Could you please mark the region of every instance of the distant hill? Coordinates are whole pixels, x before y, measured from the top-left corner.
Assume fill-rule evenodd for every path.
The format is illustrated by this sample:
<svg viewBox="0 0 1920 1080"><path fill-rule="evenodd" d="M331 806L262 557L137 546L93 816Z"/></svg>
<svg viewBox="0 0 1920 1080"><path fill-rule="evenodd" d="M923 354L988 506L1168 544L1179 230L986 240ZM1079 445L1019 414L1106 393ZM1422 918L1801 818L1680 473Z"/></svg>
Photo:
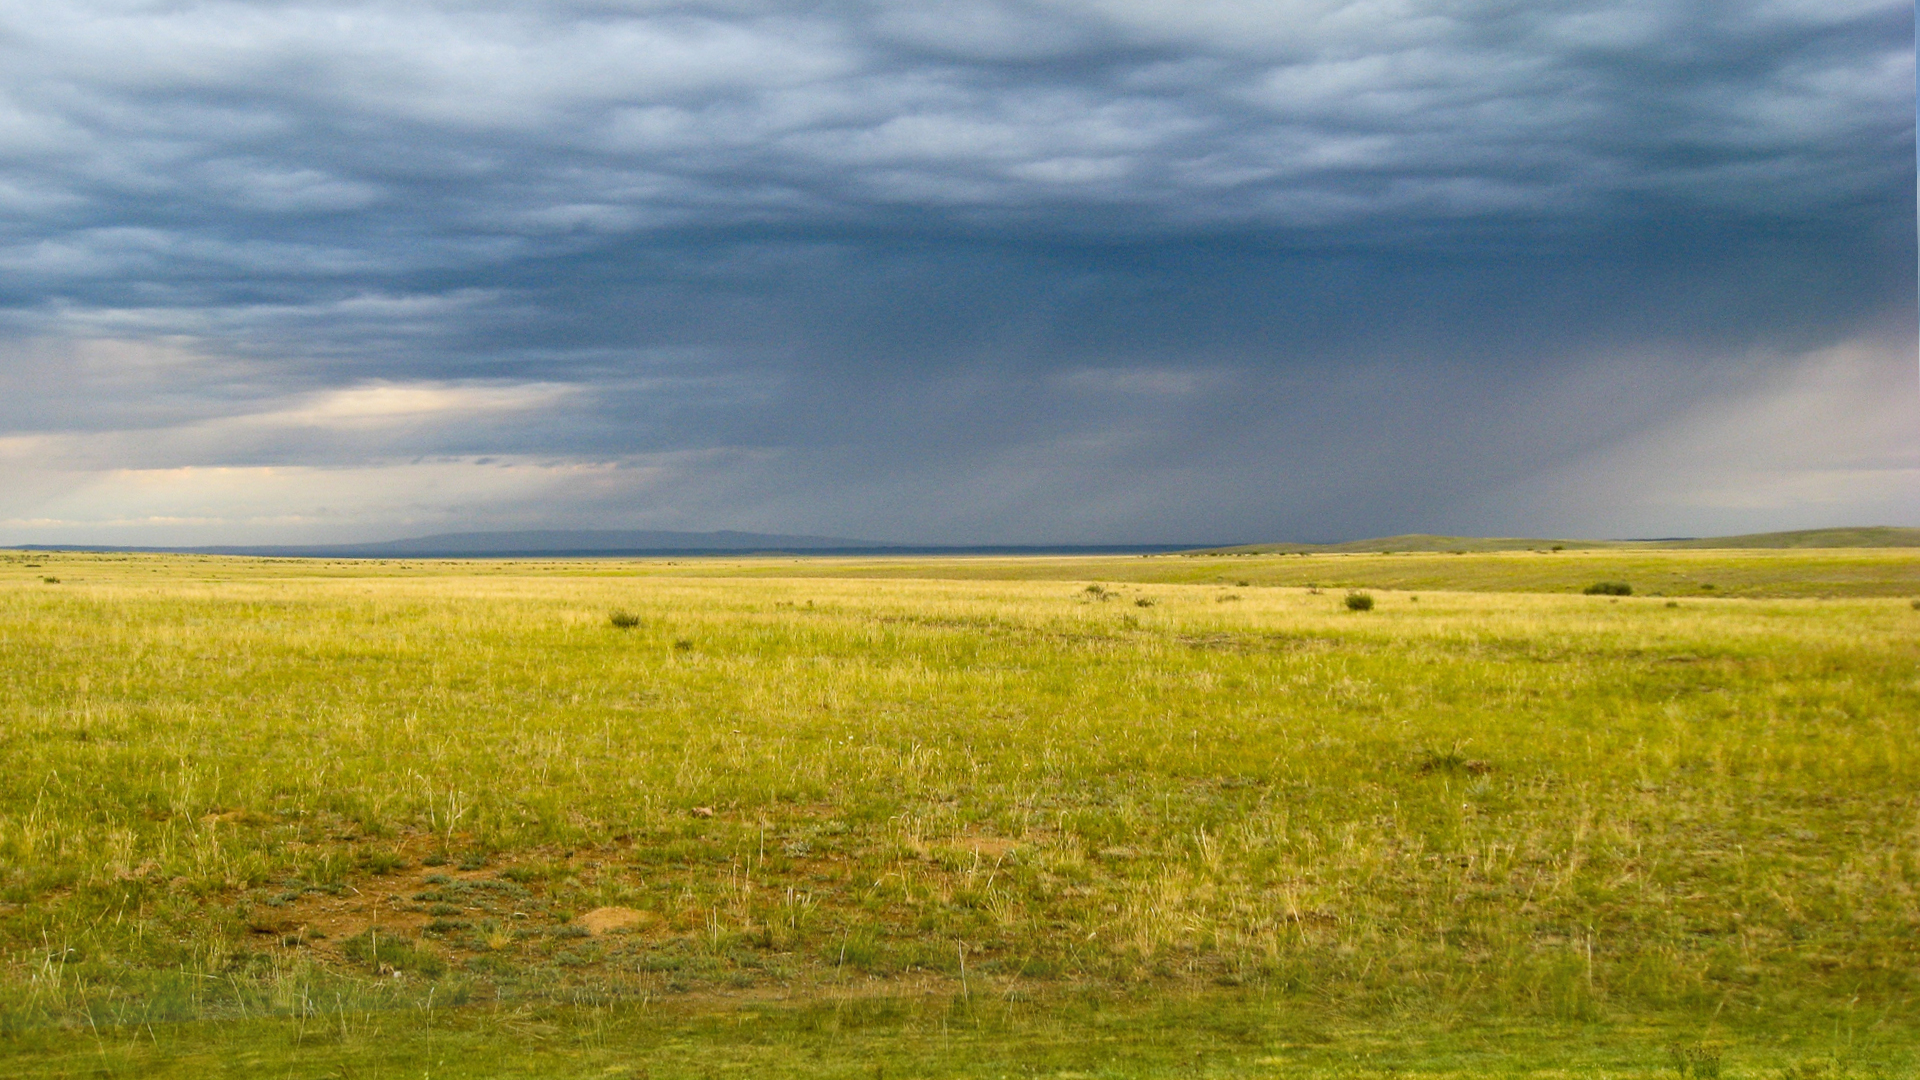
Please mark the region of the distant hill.
<svg viewBox="0 0 1920 1080"><path fill-rule="evenodd" d="M188 547L22 544L16 550L75 550L276 557L389 558L557 556L883 550L885 545L845 538L732 531L696 532L655 530L532 530L520 531L451 533L369 543L294 545L215 545Z"/></svg>
<svg viewBox="0 0 1920 1080"><path fill-rule="evenodd" d="M781 551L871 549L885 546L869 541L836 537L759 533L728 530L705 532L653 530L531 530L519 531L450 533L368 544L336 546L336 550L362 555L420 556L427 555L492 555L538 553L615 553L661 551Z"/></svg>
<svg viewBox="0 0 1920 1080"><path fill-rule="evenodd" d="M1309 552L1320 553L1415 552L1484 552L1543 549L1558 546L1570 549L1610 548L1621 546L1623 542L1570 539L1502 538L1466 537L1425 534L1403 534L1330 544L1256 544L1210 550L1232 554Z"/></svg>
<svg viewBox="0 0 1920 1080"><path fill-rule="evenodd" d="M1519 538L1489 538L1407 534L1328 544L1254 544L1208 550L1230 554L1309 552L1486 552L1562 548L1570 550L1595 549L1755 549L1920 547L1920 528L1882 526L1789 531L1724 537L1629 540L1602 540Z"/></svg>
<svg viewBox="0 0 1920 1080"><path fill-rule="evenodd" d="M1653 541L1648 546L1668 548L1780 548L1869 548L1920 547L1920 528L1882 526L1804 530L1694 539Z"/></svg>
<svg viewBox="0 0 1920 1080"><path fill-rule="evenodd" d="M51 544L18 545L11 550L122 552L297 558L529 558L741 554L950 555L1044 555L1155 554L1185 550L1187 545L903 545L837 537L757 533L727 530L706 532L651 530L528 530L518 531L450 533L372 543L295 545L218 545L182 547Z"/></svg>

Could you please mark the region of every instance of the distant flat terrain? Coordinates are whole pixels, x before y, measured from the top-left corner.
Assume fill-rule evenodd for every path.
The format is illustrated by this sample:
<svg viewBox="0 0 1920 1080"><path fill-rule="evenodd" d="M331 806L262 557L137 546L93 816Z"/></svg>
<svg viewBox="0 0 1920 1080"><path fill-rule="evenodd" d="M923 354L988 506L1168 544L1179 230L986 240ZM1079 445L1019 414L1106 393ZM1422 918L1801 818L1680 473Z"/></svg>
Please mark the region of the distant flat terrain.
<svg viewBox="0 0 1920 1080"><path fill-rule="evenodd" d="M1688 598L1920 597L1920 549L1726 549L1570 548L1563 551L1420 552L1380 553L1317 552L1299 555L1231 554L1024 558L877 558L854 556L814 559L691 559L672 567L638 561L625 570L581 564L581 573L664 573L731 576L1041 580L1073 580L1256 587L1370 588L1409 591L1576 593L1599 581L1626 582L1641 596Z"/></svg>
<svg viewBox="0 0 1920 1080"><path fill-rule="evenodd" d="M151 573L199 575L210 581L287 577L479 577L530 574L596 577L703 577L1065 581L1418 591L1578 593L1596 582L1625 582L1641 597L1709 599L1771 598L1920 597L1920 548L1609 548L1484 551L1312 552L1303 554L1207 553L1078 556L702 555L664 557L451 559L317 559L100 553L0 552L0 579L32 580L55 568L69 583L114 581Z"/></svg>

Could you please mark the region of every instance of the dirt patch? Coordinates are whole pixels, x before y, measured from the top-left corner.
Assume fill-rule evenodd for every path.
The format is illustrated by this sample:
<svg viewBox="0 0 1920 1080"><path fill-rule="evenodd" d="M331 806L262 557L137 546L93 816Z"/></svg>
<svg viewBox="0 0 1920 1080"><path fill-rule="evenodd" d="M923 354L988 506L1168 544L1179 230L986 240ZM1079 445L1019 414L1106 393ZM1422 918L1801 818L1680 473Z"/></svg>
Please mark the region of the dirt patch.
<svg viewBox="0 0 1920 1080"><path fill-rule="evenodd" d="M325 951L333 951L329 943L354 937L373 929L415 936L430 921L428 915L412 909L404 894L385 891L369 892L348 888L338 893L310 891L278 903L255 906L249 914L249 928L256 934L280 937L287 944L315 944Z"/></svg>
<svg viewBox="0 0 1920 1080"><path fill-rule="evenodd" d="M574 924L585 929L594 936L617 932L645 932L663 928L667 922L660 914L619 906L606 906L589 911L574 920Z"/></svg>

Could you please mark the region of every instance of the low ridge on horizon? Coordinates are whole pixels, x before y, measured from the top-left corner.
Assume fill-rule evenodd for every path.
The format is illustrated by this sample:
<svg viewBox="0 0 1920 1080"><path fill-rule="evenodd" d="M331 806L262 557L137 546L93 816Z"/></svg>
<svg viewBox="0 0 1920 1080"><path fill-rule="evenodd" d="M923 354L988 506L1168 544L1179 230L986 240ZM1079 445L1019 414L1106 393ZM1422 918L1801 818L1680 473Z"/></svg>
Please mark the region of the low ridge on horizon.
<svg viewBox="0 0 1920 1080"><path fill-rule="evenodd" d="M1866 526L1792 530L1712 537L1679 537L1603 540L1572 538L1469 537L1414 533L1323 544L1253 544L1207 550L1238 554L1301 552L1484 552L1537 549L1544 546L1575 550L1635 548L1646 549L1715 549L1742 548L1761 549L1883 547L1920 547L1920 527Z"/></svg>
<svg viewBox="0 0 1920 1080"><path fill-rule="evenodd" d="M299 557L422 557L741 553L765 552L882 553L1142 552L1221 554L1415 552L1495 552L1554 548L1567 550L1748 548L1752 549L1920 547L1920 527L1870 526L1794 530L1725 536L1598 540L1573 538L1472 537L1414 533L1330 543L1263 543L1212 547L1157 544L911 544L803 534L760 533L735 530L514 530L441 533L383 541L334 544L156 546L152 545L12 544L6 550L128 552Z"/></svg>

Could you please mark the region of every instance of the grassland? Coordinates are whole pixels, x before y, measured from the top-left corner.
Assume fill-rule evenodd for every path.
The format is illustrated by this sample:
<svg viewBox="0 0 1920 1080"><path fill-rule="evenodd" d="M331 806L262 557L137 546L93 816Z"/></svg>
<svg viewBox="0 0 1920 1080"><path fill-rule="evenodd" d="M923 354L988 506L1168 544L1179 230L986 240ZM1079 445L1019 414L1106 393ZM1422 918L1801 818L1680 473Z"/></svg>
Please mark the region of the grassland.
<svg viewBox="0 0 1920 1080"><path fill-rule="evenodd" d="M33 553L0 563L0 1055L24 1075L644 1075L1007 1076L1540 1075L1913 1076L1920 1023L1920 608L1920 552L1597 552L1076 559L351 563ZM1577 595L1601 579L1634 582L1632 598ZM1373 611L1345 610L1352 586L1376 589Z"/></svg>

